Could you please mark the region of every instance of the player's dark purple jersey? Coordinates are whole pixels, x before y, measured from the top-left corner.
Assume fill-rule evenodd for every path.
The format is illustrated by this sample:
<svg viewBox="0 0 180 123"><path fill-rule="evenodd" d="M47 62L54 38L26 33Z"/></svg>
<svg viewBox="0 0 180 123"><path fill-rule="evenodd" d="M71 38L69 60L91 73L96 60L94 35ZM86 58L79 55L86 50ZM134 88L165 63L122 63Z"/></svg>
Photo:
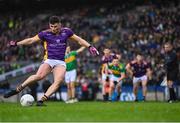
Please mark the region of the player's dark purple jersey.
<svg viewBox="0 0 180 123"><path fill-rule="evenodd" d="M114 57L116 57L116 55L115 54L111 54L111 55L107 57L108 56L103 56L101 60L102 64L102 69L104 74L105 73L105 69L104 69L106 64L107 64L111 63Z"/></svg>
<svg viewBox="0 0 180 123"><path fill-rule="evenodd" d="M67 28L63 28L59 31L61 32L57 35L51 32L50 30L42 31L39 33L38 34L39 38L43 41L44 49L45 49L44 60L49 59L62 60L64 61L66 47L67 45L67 39L73 35L73 31L71 29Z"/></svg>
<svg viewBox="0 0 180 123"><path fill-rule="evenodd" d="M140 64L137 63L137 61L132 61L131 60L130 65L133 70L133 76L138 77L142 77L140 76L146 75L147 69L151 67L150 66L146 61L142 61L142 63Z"/></svg>
<svg viewBox="0 0 180 123"><path fill-rule="evenodd" d="M114 57L116 57L116 55L115 54L111 54L111 55L107 57L108 56L103 56L101 60L102 62L102 64L111 63Z"/></svg>

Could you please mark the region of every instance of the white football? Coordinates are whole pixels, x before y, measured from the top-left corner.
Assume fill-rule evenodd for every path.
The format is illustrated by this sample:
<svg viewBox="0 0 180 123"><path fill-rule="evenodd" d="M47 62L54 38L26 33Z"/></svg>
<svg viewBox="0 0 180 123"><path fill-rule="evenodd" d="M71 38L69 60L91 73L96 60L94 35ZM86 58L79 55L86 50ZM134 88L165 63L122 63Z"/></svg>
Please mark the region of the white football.
<svg viewBox="0 0 180 123"><path fill-rule="evenodd" d="M24 106L32 106L34 102L34 97L33 96L29 94L26 94L22 96L20 100L21 105Z"/></svg>

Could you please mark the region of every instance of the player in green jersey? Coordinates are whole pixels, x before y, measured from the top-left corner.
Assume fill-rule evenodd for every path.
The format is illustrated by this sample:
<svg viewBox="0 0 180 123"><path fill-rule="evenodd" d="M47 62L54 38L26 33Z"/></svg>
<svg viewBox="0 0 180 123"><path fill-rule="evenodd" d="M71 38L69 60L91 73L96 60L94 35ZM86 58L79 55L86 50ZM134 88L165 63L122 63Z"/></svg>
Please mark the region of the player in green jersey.
<svg viewBox="0 0 180 123"><path fill-rule="evenodd" d="M81 47L81 48L75 51L71 51L71 49L69 45L66 49L65 61L66 63L66 68L65 81L67 85L68 101L67 99L66 103L73 103L78 101L76 97L75 99L75 82L77 75L77 70L76 72L77 67L77 63L76 56L85 49L85 47Z"/></svg>
<svg viewBox="0 0 180 123"><path fill-rule="evenodd" d="M109 100L111 100L112 93L113 93L115 89L117 89L118 95L117 94L117 98L119 101L121 91L122 81L125 77L125 66L124 64L120 62L120 58L122 57L117 57L113 58L113 59L112 63L107 66L108 70L108 71L110 74L110 87L109 96Z"/></svg>

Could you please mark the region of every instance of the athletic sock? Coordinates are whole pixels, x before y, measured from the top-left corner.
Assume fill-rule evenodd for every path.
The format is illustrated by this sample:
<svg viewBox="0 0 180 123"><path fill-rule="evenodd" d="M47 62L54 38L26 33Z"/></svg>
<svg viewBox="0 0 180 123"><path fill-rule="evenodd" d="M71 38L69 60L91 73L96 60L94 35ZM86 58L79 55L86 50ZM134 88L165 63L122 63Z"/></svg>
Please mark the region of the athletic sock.
<svg viewBox="0 0 180 123"><path fill-rule="evenodd" d="M17 86L16 90L17 92L21 92L25 87L22 86L22 85L18 85L20 86Z"/></svg>
<svg viewBox="0 0 180 123"><path fill-rule="evenodd" d="M41 99L42 102L46 101L48 98L45 94Z"/></svg>
<svg viewBox="0 0 180 123"><path fill-rule="evenodd" d="M120 92L117 96L117 100L119 101L120 97Z"/></svg>
<svg viewBox="0 0 180 123"><path fill-rule="evenodd" d="M107 94L103 95L103 100L106 101L106 95Z"/></svg>
<svg viewBox="0 0 180 123"><path fill-rule="evenodd" d="M173 87L172 89L172 93L171 91L172 95L172 99L175 100L176 100L176 95Z"/></svg>
<svg viewBox="0 0 180 123"><path fill-rule="evenodd" d="M105 98L107 102L109 98L109 94L107 92L105 96L107 97Z"/></svg>
<svg viewBox="0 0 180 123"><path fill-rule="evenodd" d="M138 99L136 95L135 97L135 101L138 101Z"/></svg>
<svg viewBox="0 0 180 123"><path fill-rule="evenodd" d="M175 93L173 88L171 88L173 87L169 88L170 100L174 100Z"/></svg>
<svg viewBox="0 0 180 123"><path fill-rule="evenodd" d="M144 102L146 98L144 95L143 98Z"/></svg>

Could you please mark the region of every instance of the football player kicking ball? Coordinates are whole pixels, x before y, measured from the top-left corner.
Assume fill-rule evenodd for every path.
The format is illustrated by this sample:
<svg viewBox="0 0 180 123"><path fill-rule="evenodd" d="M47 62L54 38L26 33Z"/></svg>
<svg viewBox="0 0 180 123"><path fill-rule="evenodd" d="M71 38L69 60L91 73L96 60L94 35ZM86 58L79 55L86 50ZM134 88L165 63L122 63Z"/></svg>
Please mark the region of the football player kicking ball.
<svg viewBox="0 0 180 123"><path fill-rule="evenodd" d="M108 65L108 72L111 73L110 76L110 88L109 95L109 99L111 102L113 92L114 92L116 88L117 90L117 94L118 92L117 99L118 100L119 100L121 92L122 82L125 77L125 65L119 61L121 59L117 57L116 57L114 58L113 59L112 63Z"/></svg>
<svg viewBox="0 0 180 123"><path fill-rule="evenodd" d="M21 84L15 89L10 90L8 93L4 94L4 98L8 98L9 97L17 94L23 90L26 87L46 77L49 73L53 72L54 81L52 84L45 93L43 97L37 102L37 106L43 106L44 104L43 102L47 100L54 92L56 92L64 78L66 71L66 64L64 61L66 48L68 39L75 41L81 45L88 48L91 54L96 55L100 54L99 53L96 49L96 48L92 46L86 41L80 37L75 34L74 33L70 28L65 28L61 26L61 23L59 17L55 16L51 16L49 20L49 29L42 31L35 36L34 37L25 39L21 41L15 42L17 41L11 41L8 45L12 47L24 45L30 45L34 43L41 42L42 42L44 47L45 53L43 62L40 66L36 74L32 75L28 78Z"/></svg>
<svg viewBox="0 0 180 123"><path fill-rule="evenodd" d="M66 103L73 103L78 102L78 100L75 96L75 82L77 75L77 70L76 72L77 67L77 63L76 56L85 49L85 47L81 47L81 48L75 51L71 51L71 49L69 45L66 49L66 53L65 58L66 66L67 66L66 68L65 81L67 85L68 101L67 99Z"/></svg>

